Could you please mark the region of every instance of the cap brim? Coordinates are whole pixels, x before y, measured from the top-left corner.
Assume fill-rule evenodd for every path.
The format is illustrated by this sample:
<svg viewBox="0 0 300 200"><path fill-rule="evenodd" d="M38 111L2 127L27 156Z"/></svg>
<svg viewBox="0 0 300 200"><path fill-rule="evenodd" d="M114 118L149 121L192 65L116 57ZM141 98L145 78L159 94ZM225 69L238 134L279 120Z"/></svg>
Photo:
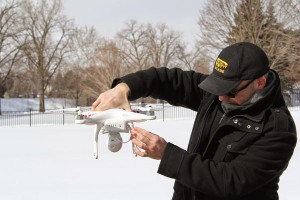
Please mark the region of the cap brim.
<svg viewBox="0 0 300 200"><path fill-rule="evenodd" d="M234 80L236 81L230 80L226 80L212 74L210 74L206 79L199 84L199 87L204 90L215 95L220 96L225 95L232 91L235 88L241 83L241 80Z"/></svg>

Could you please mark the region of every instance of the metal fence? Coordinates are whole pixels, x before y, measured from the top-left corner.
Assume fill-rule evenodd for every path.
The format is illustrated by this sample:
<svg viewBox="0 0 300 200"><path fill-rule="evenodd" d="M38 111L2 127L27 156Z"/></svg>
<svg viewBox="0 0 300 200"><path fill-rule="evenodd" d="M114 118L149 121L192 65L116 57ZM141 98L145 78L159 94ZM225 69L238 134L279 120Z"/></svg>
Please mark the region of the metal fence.
<svg viewBox="0 0 300 200"><path fill-rule="evenodd" d="M31 110L27 112L11 111L2 111L0 117L0 127L8 127L31 126L37 126L58 125L63 125L74 124L75 116L68 112L60 111L51 111L41 112ZM196 112L190 110L185 108L172 106L168 104L155 104L155 110L156 120L174 120L193 119L195 118Z"/></svg>
<svg viewBox="0 0 300 200"><path fill-rule="evenodd" d="M74 123L74 116L72 115L67 114L62 111L50 112L45 112L31 111L27 112L9 111L11 112L2 111L1 115L0 116L0 127L7 127L26 126L57 125L61 125L70 124Z"/></svg>
<svg viewBox="0 0 300 200"><path fill-rule="evenodd" d="M0 115L0 127L9 127L32 126L63 125L74 124L75 116L70 114L63 111L51 111L41 112L31 110L27 112L12 111L6 112L8 111L2 111ZM155 104L155 110L156 120L163 120L161 121L170 120L192 120L196 117L196 112L185 108L181 107L172 106L168 104ZM300 106L294 106L288 108L292 111L300 111Z"/></svg>

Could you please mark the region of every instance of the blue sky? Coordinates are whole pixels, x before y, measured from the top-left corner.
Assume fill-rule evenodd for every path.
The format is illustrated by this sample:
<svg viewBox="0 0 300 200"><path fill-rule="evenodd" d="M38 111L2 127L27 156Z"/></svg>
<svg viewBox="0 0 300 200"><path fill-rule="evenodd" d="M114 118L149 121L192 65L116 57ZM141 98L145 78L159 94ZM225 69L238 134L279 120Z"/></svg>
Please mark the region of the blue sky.
<svg viewBox="0 0 300 200"><path fill-rule="evenodd" d="M80 26L94 26L101 36L111 38L124 27L125 22L132 19L142 23L150 23L155 24L161 22L165 23L174 30L182 32L186 41L188 42L192 42L196 35L197 31L197 20L199 15L199 11L205 0L87 0L83 1L75 0L63 0L66 14L75 20L76 24Z"/></svg>

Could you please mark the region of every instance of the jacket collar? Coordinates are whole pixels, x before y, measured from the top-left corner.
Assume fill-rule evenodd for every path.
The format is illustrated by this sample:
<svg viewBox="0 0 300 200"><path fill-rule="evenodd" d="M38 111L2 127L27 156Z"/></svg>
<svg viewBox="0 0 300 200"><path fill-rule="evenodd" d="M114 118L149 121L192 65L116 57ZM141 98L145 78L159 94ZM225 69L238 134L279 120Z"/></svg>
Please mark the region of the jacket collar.
<svg viewBox="0 0 300 200"><path fill-rule="evenodd" d="M277 105L284 103L284 101L281 92L280 84L280 80L278 75L274 70L270 70L270 72L267 83L267 86L261 93L262 98L258 99L256 102L243 106L236 106L236 108L227 112L226 115L229 117L237 116L241 116L249 119L253 121L257 122L261 121L264 117L265 115L265 111L274 106ZM224 111L226 112L226 108Z"/></svg>

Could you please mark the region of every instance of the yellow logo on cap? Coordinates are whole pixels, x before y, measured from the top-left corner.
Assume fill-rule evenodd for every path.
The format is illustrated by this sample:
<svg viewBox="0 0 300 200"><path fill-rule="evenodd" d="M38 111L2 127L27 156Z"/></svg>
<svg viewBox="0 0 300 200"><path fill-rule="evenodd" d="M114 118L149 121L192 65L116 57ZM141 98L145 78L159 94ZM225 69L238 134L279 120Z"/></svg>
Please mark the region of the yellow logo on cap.
<svg viewBox="0 0 300 200"><path fill-rule="evenodd" d="M228 67L228 63L219 58L218 57L215 63L215 70L221 73L224 73L227 67Z"/></svg>

